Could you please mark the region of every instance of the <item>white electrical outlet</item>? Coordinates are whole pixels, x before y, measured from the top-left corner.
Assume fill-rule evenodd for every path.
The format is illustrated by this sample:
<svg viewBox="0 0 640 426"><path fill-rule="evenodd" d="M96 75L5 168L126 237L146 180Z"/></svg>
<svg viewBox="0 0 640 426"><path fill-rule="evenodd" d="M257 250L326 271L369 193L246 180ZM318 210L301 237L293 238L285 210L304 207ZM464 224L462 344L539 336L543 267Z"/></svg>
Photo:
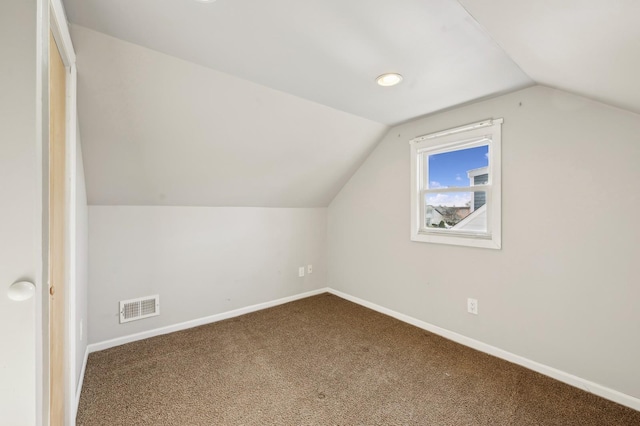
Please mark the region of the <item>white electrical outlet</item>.
<svg viewBox="0 0 640 426"><path fill-rule="evenodd" d="M469 298L467 300L467 309L469 313L473 314L478 315L478 303L477 299Z"/></svg>
<svg viewBox="0 0 640 426"><path fill-rule="evenodd" d="M307 267L307 273L310 274L313 272L313 267L310 263Z"/></svg>
<svg viewBox="0 0 640 426"><path fill-rule="evenodd" d="M304 277L305 273L305 269L303 265L302 267L299 267L299 277Z"/></svg>

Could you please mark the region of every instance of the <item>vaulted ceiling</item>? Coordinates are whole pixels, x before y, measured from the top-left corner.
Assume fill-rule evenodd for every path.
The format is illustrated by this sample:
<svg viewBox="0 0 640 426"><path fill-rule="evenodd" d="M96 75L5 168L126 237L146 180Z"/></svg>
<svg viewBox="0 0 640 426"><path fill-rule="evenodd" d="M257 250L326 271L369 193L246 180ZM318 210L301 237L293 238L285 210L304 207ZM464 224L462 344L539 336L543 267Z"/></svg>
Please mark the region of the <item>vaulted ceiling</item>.
<svg viewBox="0 0 640 426"><path fill-rule="evenodd" d="M636 0L533 0L459 0L513 60L537 83L557 88L597 100L635 112L640 113L640 3Z"/></svg>
<svg viewBox="0 0 640 426"><path fill-rule="evenodd" d="M78 57L80 123L90 204L282 206L301 207L326 206L391 125L462 104L539 83L565 89L640 113L640 88L635 76L640 74L640 31L632 18L640 16L640 2L632 0L537 0L400 0L393 2L362 0L219 0L207 4L193 0L64 0ZM399 86L385 88L375 85L375 76L390 71L402 73L404 80Z"/></svg>
<svg viewBox="0 0 640 426"><path fill-rule="evenodd" d="M82 27L72 26L72 36L77 54L78 80L78 109L89 204L224 206L309 207L326 206L362 161L367 153L387 131L384 125L139 46Z"/></svg>

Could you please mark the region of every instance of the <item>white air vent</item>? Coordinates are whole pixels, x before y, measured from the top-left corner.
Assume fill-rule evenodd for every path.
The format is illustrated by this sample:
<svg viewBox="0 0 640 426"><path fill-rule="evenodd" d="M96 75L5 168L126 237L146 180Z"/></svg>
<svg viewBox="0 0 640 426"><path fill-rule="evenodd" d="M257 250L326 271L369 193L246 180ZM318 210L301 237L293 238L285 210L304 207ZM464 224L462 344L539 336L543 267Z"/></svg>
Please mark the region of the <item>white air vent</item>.
<svg viewBox="0 0 640 426"><path fill-rule="evenodd" d="M159 295L155 295L122 301L120 301L120 323L124 323L149 317L159 315Z"/></svg>

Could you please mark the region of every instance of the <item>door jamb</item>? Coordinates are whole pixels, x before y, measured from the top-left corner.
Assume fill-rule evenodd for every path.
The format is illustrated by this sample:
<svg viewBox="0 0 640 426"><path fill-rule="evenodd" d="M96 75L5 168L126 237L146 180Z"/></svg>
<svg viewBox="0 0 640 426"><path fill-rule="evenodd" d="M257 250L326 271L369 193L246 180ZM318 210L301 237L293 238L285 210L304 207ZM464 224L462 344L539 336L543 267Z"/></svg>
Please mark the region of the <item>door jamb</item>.
<svg viewBox="0 0 640 426"><path fill-rule="evenodd" d="M77 81L76 58L63 5L61 0L37 0L36 79L36 113L37 149L40 165L38 171L40 184L37 205L40 211L41 220L37 225L42 243L36 252L40 261L38 266L39 290L36 295L36 422L38 426L48 425L49 420L49 287L48 283L49 245L48 230L49 214L48 208L49 188L49 32L52 32L66 70L66 166L67 189L65 199L66 276L65 281L67 297L65 303L66 314L65 323L66 346L65 351L65 424L74 425L77 409L78 396L76 378L76 312L75 308L76 276L76 169L77 151L76 147L77 135Z"/></svg>

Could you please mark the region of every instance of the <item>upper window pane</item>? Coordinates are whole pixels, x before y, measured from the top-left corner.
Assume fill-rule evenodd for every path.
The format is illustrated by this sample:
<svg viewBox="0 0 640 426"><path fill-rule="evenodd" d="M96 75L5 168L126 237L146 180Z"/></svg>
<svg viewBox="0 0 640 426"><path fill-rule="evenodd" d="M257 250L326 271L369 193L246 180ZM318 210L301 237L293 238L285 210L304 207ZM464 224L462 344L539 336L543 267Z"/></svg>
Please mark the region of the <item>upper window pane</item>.
<svg viewBox="0 0 640 426"><path fill-rule="evenodd" d="M459 149L452 151L436 154L428 155L428 189L432 189L478 185L488 183L489 148L488 145ZM474 171L483 172L479 175L473 175Z"/></svg>

